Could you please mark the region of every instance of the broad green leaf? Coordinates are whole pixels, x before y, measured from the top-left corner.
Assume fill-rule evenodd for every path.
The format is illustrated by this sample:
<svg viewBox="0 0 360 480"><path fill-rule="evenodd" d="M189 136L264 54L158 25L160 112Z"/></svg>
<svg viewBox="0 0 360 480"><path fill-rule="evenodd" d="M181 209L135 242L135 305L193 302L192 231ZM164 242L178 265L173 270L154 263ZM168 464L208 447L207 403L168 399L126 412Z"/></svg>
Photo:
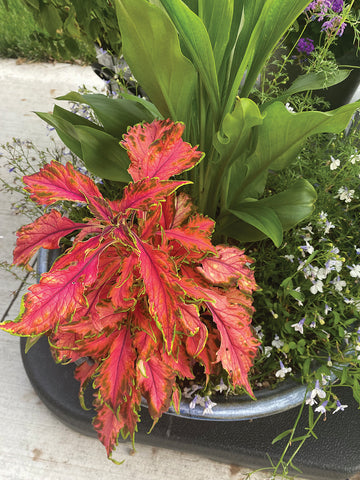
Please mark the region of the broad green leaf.
<svg viewBox="0 0 360 480"><path fill-rule="evenodd" d="M129 182L131 178L127 171L130 162L125 150L120 146L118 140L105 132L84 126L76 126L76 134L81 144L82 153L82 157L88 169L100 178L127 183Z"/></svg>
<svg viewBox="0 0 360 480"><path fill-rule="evenodd" d="M63 142L74 154L80 158L82 158L82 153L81 144L78 138L75 130L75 126L71 123L63 119L62 117L49 113L35 112L39 117L50 125L55 128L56 131L60 138ZM74 116L78 117L77 115Z"/></svg>
<svg viewBox="0 0 360 480"><path fill-rule="evenodd" d="M299 75L296 79L288 89L281 95L276 99L279 100L285 99L291 95L305 91L317 90L320 89L327 88L342 82L348 77L352 70L338 70L332 75L327 75L323 72L314 73L314 72L304 75Z"/></svg>
<svg viewBox="0 0 360 480"><path fill-rule="evenodd" d="M54 114L37 113L39 117L46 121L55 128L60 138L70 149L73 153L83 160L87 168L96 175L102 178L127 183L131 178L127 171L129 164L129 159L125 151L120 145L118 139L105 132L98 126L77 115L71 113L59 107L54 107ZM69 118L73 121L79 121L80 124L73 124L63 118L64 117Z"/></svg>
<svg viewBox="0 0 360 480"><path fill-rule="evenodd" d="M49 4L50 5L42 4L40 8L41 17L44 25L47 31L54 37L56 36L57 30L62 28L62 21L58 12L57 8L53 5Z"/></svg>
<svg viewBox="0 0 360 480"><path fill-rule="evenodd" d="M260 205L258 201L240 203L237 210L231 209L228 210L233 216L254 227L264 235L272 240L277 247L281 245L283 237L283 230L282 225L278 216L274 210L265 206ZM224 233L232 236L228 225L227 229ZM239 239L238 234L235 238Z"/></svg>
<svg viewBox="0 0 360 480"><path fill-rule="evenodd" d="M203 22L199 17L195 14L180 0L161 0L162 3L178 31L190 55L192 62L200 76L208 95L214 114L218 114L220 105L219 90L214 56L210 39ZM200 12L202 1L200 4L199 14ZM206 7L209 8L210 4Z"/></svg>
<svg viewBox="0 0 360 480"><path fill-rule="evenodd" d="M218 222L216 232L221 235L226 235L237 239L242 242L255 241L261 240L267 237L271 238L276 246L280 246L282 239L282 231L288 230L309 216L313 211L316 198L316 192L310 183L303 179L299 179L287 190L278 194L259 200L251 202L239 202L225 214L223 219Z"/></svg>
<svg viewBox="0 0 360 480"><path fill-rule="evenodd" d="M273 209L276 213L281 222L283 230L288 230L312 214L317 196L316 192L312 185L305 179L299 179L287 190L257 201L257 205ZM239 209L242 204L241 202L237 203L235 198L231 208Z"/></svg>
<svg viewBox="0 0 360 480"><path fill-rule="evenodd" d="M134 75L149 97L164 117L183 121L188 125L191 114L191 109L197 77L195 70L189 60L182 54L176 29L164 11L145 0L115 0L116 9L120 30L122 35L123 49L124 56Z"/></svg>
<svg viewBox="0 0 360 480"><path fill-rule="evenodd" d="M250 196L247 191L251 191L251 197L254 193L253 183L257 181L259 177L264 176L269 169L280 170L286 167L293 161L300 150L305 140L312 135L319 133L338 133L346 128L354 112L360 105L360 101L347 105L332 111L326 112L311 111L295 113L289 112L282 103L276 102L267 107L264 111L264 121L256 128L257 142L254 154L247 159L248 172L245 179L237 179L244 195ZM257 193L262 195L263 183Z"/></svg>
<svg viewBox="0 0 360 480"><path fill-rule="evenodd" d="M103 126L105 131L116 138L121 138L128 128L142 121L151 122L155 119L145 107L139 103L133 102L130 100L121 98L113 99L101 94L89 94L81 95L76 92L72 92L58 99L65 100L84 103L90 106L93 110L96 116Z"/></svg>

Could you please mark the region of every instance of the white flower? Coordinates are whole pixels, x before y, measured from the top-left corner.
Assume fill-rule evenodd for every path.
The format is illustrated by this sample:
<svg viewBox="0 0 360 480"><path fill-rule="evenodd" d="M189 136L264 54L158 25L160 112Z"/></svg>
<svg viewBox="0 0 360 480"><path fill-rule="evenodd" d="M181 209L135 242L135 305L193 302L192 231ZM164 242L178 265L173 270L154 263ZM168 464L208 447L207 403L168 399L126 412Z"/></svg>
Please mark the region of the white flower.
<svg viewBox="0 0 360 480"><path fill-rule="evenodd" d="M307 240L306 243L306 244L302 246L299 247L302 252L303 256L305 256L304 253L305 252L309 254L310 256L314 251L314 247L312 245L311 246Z"/></svg>
<svg viewBox="0 0 360 480"><path fill-rule="evenodd" d="M277 333L272 341L271 345L276 348L279 349L283 347L284 346L284 342L281 340L280 339Z"/></svg>
<svg viewBox="0 0 360 480"><path fill-rule="evenodd" d="M304 317L297 323L291 325L291 327L293 327L295 331L299 331L302 335L303 333L303 326L305 321L305 317Z"/></svg>
<svg viewBox="0 0 360 480"><path fill-rule="evenodd" d="M281 360L280 362L280 368L275 374L276 377L279 378L284 378L286 374L291 372L292 370L292 368L290 367L285 368Z"/></svg>
<svg viewBox="0 0 360 480"><path fill-rule="evenodd" d="M317 281L313 283L312 287L310 287L310 292L315 295L317 292L323 293L323 282L321 280L317 280Z"/></svg>
<svg viewBox="0 0 360 480"><path fill-rule="evenodd" d="M205 407L203 411L202 415L206 415L213 414L212 408L217 405L216 403L211 401L209 397L205 397Z"/></svg>
<svg viewBox="0 0 360 480"><path fill-rule="evenodd" d="M328 402L329 401L324 401L322 404L315 409L315 412L320 412L318 413L324 414L326 411L326 406Z"/></svg>
<svg viewBox="0 0 360 480"><path fill-rule="evenodd" d="M356 164L355 163L360 161L360 155L358 154L354 154L350 156L350 161L352 164Z"/></svg>
<svg viewBox="0 0 360 480"><path fill-rule="evenodd" d="M355 191L356 190L350 190L346 187L340 187L338 190L338 194L333 198L338 198L342 201L345 201L345 203L349 203L352 201Z"/></svg>
<svg viewBox="0 0 360 480"><path fill-rule="evenodd" d="M342 281L338 275L337 278L331 282L334 286L334 287L337 292L341 292L346 285L346 281L343 280Z"/></svg>
<svg viewBox="0 0 360 480"><path fill-rule="evenodd" d="M360 265L357 265L353 264L352 267L348 267L350 270L350 275L355 278L360 278Z"/></svg>
<svg viewBox="0 0 360 480"><path fill-rule="evenodd" d="M224 391L229 390L229 386L228 388L221 377L220 379L220 383L219 384L215 386L215 391L217 391L221 393Z"/></svg>
<svg viewBox="0 0 360 480"><path fill-rule="evenodd" d="M306 400L306 404L308 404L312 405L317 403L315 400L316 396L320 399L327 397L325 391L320 388L319 380L316 380L315 386L313 390L311 392L308 399Z"/></svg>
<svg viewBox="0 0 360 480"><path fill-rule="evenodd" d="M337 407L333 412L333 414L339 411L339 410L341 411L345 411L343 410L349 406L347 405L342 405L338 399L336 403Z"/></svg>
<svg viewBox="0 0 360 480"><path fill-rule="evenodd" d="M332 308L326 304L325 303L325 307L324 310L326 316L331 310L332 312Z"/></svg>
<svg viewBox="0 0 360 480"><path fill-rule="evenodd" d="M334 159L334 157L330 156L331 160L330 167L331 170L333 170L337 169L340 165L340 160L338 159Z"/></svg>
<svg viewBox="0 0 360 480"><path fill-rule="evenodd" d="M292 263L293 263L295 257L293 256L295 255L284 255L284 258L288 260Z"/></svg>
<svg viewBox="0 0 360 480"><path fill-rule="evenodd" d="M256 326L255 325L254 329L260 341L264 336L264 333L262 331L262 326L260 325Z"/></svg>
<svg viewBox="0 0 360 480"><path fill-rule="evenodd" d="M316 274L316 278L320 280L322 280L326 279L328 272L325 268L321 268L317 270Z"/></svg>
<svg viewBox="0 0 360 480"><path fill-rule="evenodd" d="M289 102L288 101L285 105L286 108L289 112L294 113L294 108L290 106Z"/></svg>
<svg viewBox="0 0 360 480"><path fill-rule="evenodd" d="M271 352L273 348L272 346L265 346L264 349L264 356L267 358L269 358L271 354Z"/></svg>
<svg viewBox="0 0 360 480"><path fill-rule="evenodd" d="M329 233L331 229L335 228L335 225L330 222L331 221L326 221L325 225L324 234L328 234Z"/></svg>

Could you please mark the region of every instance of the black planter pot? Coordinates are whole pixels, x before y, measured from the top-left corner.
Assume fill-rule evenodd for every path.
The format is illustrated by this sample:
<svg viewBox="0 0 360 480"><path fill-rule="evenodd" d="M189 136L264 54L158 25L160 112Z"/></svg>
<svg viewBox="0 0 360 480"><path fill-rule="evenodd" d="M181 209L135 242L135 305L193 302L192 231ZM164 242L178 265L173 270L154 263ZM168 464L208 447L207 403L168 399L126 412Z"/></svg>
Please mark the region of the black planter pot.
<svg viewBox="0 0 360 480"><path fill-rule="evenodd" d="M271 440L287 429L292 428L298 414L298 407L282 413L249 421L210 421L181 417L170 414L163 414L151 434L147 434L153 422L144 407L141 412L141 420L135 442L193 453L218 461L255 468L270 466L266 453L276 462L280 456L285 444L283 440L271 446ZM344 412L331 415L324 421L319 422L316 433L320 439L309 438L296 456L295 465L302 470L304 476L325 480L332 479L344 480L360 471L360 417L350 389L342 389L338 393L342 403L348 405ZM61 421L74 430L89 436L97 436L90 423L95 413L93 409L85 411L81 408L78 398L79 383L73 377L73 365L56 365L51 356L46 337L42 337L25 355L25 339L21 338L21 351L25 369L34 389L42 401ZM305 408L298 427L299 435L303 435L308 424L307 412ZM85 401L89 407L92 402L92 390L86 390Z"/></svg>
<svg viewBox="0 0 360 480"><path fill-rule="evenodd" d="M284 431L292 428L299 412L299 405L304 396L304 388L285 382L274 392L259 392L259 402L250 402L254 405L267 405L267 398L274 405L282 402L285 397L287 404L274 409L280 413L270 415L268 410L259 415L259 406L250 414L234 414L234 410L242 409L241 401L214 408L214 414L219 409L222 414L214 416L210 419L202 417L202 411L191 410L185 405L180 416L172 413L164 414L150 435L147 434L153 422L144 406L141 412L141 420L136 438L137 442L199 454L211 459L237 465L244 465L254 468L269 466L268 453L275 463L280 457L286 442L284 440L271 445L273 439ZM357 403L353 400L351 390L342 388L339 395L343 404L347 404L348 408L343 412L328 416L327 420L319 423L316 430L319 440L309 437L296 457L295 464L310 478L342 480L360 471L360 416L357 410ZM25 355L26 339L21 338L21 353L26 372L37 394L47 407L64 423L74 430L89 436L97 436L91 423L95 413L93 409L83 411L78 400L79 384L73 377L74 365L58 365L53 361L46 337L42 337ZM42 273L49 268L59 252L41 250L38 261L38 274ZM298 425L297 435L303 435L308 424L308 415L306 407ZM94 393L90 387L85 393L85 404L91 406ZM292 396L292 405L287 401Z"/></svg>

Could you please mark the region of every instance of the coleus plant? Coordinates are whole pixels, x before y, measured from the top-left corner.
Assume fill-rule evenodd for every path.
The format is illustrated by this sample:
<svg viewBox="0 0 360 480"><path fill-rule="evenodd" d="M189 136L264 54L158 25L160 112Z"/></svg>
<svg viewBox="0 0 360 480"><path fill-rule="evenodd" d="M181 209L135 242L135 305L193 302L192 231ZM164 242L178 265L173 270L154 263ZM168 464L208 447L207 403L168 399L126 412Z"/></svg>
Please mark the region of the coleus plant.
<svg viewBox="0 0 360 480"><path fill-rule="evenodd" d="M256 287L250 260L238 247L211 244L214 221L196 212L189 196L176 190L189 182L169 178L193 167L202 159L202 152L182 140L183 124L165 120L135 125L129 130L122 142L130 158L129 173L133 180L124 188L122 199L110 201L103 197L95 183L72 166L53 161L35 174L23 178L32 200L43 206L50 206L64 200L88 206L89 216L80 224L64 216L55 208L19 230L13 263L27 267L30 259L40 247L51 249L59 247L62 237L74 233L73 243L24 297L19 317L0 326L2 330L21 336L29 336L32 344L38 336L47 335L56 362L83 362L75 368L75 376L80 382L80 400L87 384L92 380L96 392L94 402L97 413L93 424L110 457L120 434L134 438L142 397L146 398L150 416L156 421L172 405L179 411L181 391L176 379L194 379L194 365L202 365L205 379L224 370L228 373L230 383L253 395L248 376L259 345L251 330L252 292Z"/></svg>

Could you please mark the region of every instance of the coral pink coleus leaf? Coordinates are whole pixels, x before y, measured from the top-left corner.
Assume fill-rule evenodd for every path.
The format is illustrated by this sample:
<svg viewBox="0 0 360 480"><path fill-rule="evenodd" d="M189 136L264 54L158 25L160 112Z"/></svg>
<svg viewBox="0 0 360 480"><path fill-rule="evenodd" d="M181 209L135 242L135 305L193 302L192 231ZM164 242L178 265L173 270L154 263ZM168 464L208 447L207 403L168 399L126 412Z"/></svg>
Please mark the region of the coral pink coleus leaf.
<svg viewBox="0 0 360 480"><path fill-rule="evenodd" d="M44 333L53 328L60 322L66 320L79 305L83 305L85 301L83 294L86 286L94 282L97 272L99 238L95 237L77 246L72 249L73 263L65 270L58 270L54 268L42 276L40 283L30 287L24 298L23 309L20 322L7 322L0 325L1 329L20 335L28 335L32 336ZM56 263L64 262L62 256Z"/></svg>
<svg viewBox="0 0 360 480"><path fill-rule="evenodd" d="M76 223L66 217L62 217L60 213L56 210L51 210L51 212L44 215L31 224L21 227L17 234L18 238L17 244L14 251L14 264L19 265L26 265L32 257L40 248L55 249L59 247L61 238L74 231L86 225L82 223Z"/></svg>
<svg viewBox="0 0 360 480"><path fill-rule="evenodd" d="M125 135L121 144L127 149L131 164L128 170L134 181L138 181L145 177L159 178L161 180L167 180L172 176L181 173L194 167L201 159L203 154L181 139L185 126L180 123L174 123L170 120L164 120L160 121L155 121L150 124L145 123L136 125Z"/></svg>
<svg viewBox="0 0 360 480"><path fill-rule="evenodd" d="M248 265L253 262L247 256L243 255L243 251L239 251L239 249L235 247L230 247L219 245L216 248L217 256L215 257L207 258L202 261L202 266L196 268L207 280L213 284L227 284L239 279L242 274L249 271Z"/></svg>
<svg viewBox="0 0 360 480"><path fill-rule="evenodd" d="M110 347L108 357L102 362L97 371L97 375L95 379L94 386L99 389L103 401L116 413L118 406L121 402L124 396L131 394L132 382L135 378L135 364L136 356L132 345L130 329L125 326L123 326L113 339Z"/></svg>
<svg viewBox="0 0 360 480"><path fill-rule="evenodd" d="M171 401L171 397L175 380L175 375L171 368L163 362L158 357L154 356L143 364L146 372L146 376L144 376L141 370L137 369L137 374L138 382L142 395L146 398L150 416L154 419L158 419L169 408Z"/></svg>
<svg viewBox="0 0 360 480"><path fill-rule="evenodd" d="M177 286L176 282L177 278L177 274L173 264L165 253L137 239L137 247L139 251L140 270L142 276L149 302L149 311L163 334L166 351L171 352L175 334L176 324L180 316L177 303L178 299L182 292Z"/></svg>
<svg viewBox="0 0 360 480"><path fill-rule="evenodd" d="M94 182L87 176L74 169L71 163L67 163L65 167L59 162L53 161L42 168L39 172L32 175L23 177L23 180L26 185L25 189L30 193L30 198L38 203L42 205L50 205L60 200L65 200L83 203L88 203L84 193L90 194L95 197L102 197Z"/></svg>

